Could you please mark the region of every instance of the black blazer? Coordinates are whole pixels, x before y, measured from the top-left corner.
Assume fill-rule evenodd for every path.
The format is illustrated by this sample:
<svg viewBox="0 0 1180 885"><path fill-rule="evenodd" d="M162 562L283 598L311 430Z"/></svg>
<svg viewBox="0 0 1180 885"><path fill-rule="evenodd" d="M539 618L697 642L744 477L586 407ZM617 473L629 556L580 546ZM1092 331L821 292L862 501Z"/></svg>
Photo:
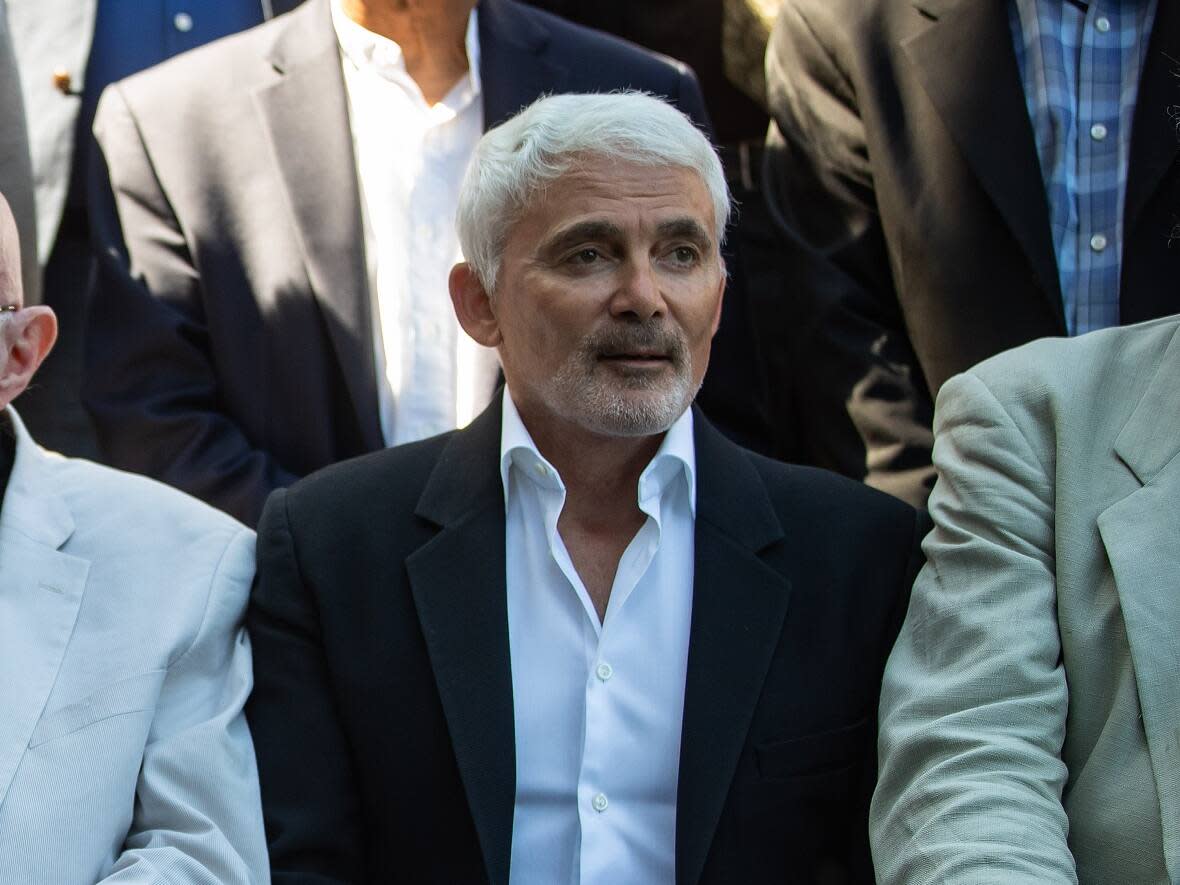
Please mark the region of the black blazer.
<svg viewBox="0 0 1180 885"><path fill-rule="evenodd" d="M467 429L338 464L270 497L258 537L258 573L248 618L257 680L247 710L259 762L269 846L275 882L507 883L515 790L514 729L505 587L504 504L499 468L500 404L498 400ZM823 471L781 464L743 450L721 436L697 411L695 416L698 487L694 591L679 775L676 862L679 885L870 881L866 813L875 775L876 709L882 669L904 614L926 518L899 501Z"/></svg>
<svg viewBox="0 0 1180 885"><path fill-rule="evenodd" d="M360 201L339 52L326 0L309 0L294 12L136 75L109 88L96 117L97 157L89 208L100 265L87 331L83 393L105 457L117 466L156 477L206 500L253 526L270 491L327 464L382 447ZM630 86L668 97L700 124L708 125L696 80L685 66L511 0L482 0L478 11L485 126L496 125L544 93L606 91Z"/></svg>
<svg viewBox="0 0 1180 885"><path fill-rule="evenodd" d="M811 459L921 503L934 473L930 463L932 397L947 378L998 352L1039 337L1067 334L1045 191L1013 46L1007 4L996 0L786 0L766 56L773 123L768 145L768 195L779 220L790 283L754 307L768 358L773 359L771 394L793 390L802 411L797 425L778 427L783 439L801 438ZM1126 197L1120 304L1123 324L1180 312L1180 172L1176 112L1180 104L1180 6L1160 2L1145 59L1133 122Z"/></svg>

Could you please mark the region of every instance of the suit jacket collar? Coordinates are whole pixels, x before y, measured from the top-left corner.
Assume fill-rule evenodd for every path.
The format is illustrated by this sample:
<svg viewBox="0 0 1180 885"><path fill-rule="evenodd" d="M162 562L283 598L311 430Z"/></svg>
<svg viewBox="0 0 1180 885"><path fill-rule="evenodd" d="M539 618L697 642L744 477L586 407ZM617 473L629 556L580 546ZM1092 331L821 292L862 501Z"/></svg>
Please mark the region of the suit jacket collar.
<svg viewBox="0 0 1180 885"><path fill-rule="evenodd" d="M479 7L480 66L483 89L485 130L497 125L543 94L563 92L568 75L568 68L547 52L551 42L551 34L542 17L512 0L481 0Z"/></svg>
<svg viewBox="0 0 1180 885"><path fill-rule="evenodd" d="M1057 265L1050 231L1048 203L1009 26L1007 3L966 0L918 0L913 4L926 22L915 24L916 32L902 40L902 48L917 72L918 78L962 154L1027 258L1044 295L1064 330L1065 324Z"/></svg>
<svg viewBox="0 0 1180 885"><path fill-rule="evenodd" d="M8 409L17 439L15 460L0 514L0 661L0 686L5 686L4 715L0 717L0 806L3 801L56 679L81 605L90 563L61 550L76 529L68 503L57 493L62 481L59 459L41 450L29 436L14 409Z"/></svg>
<svg viewBox="0 0 1180 885"><path fill-rule="evenodd" d="M514 717L506 601L503 492L499 468L501 402L498 397L470 427L451 436L425 485L415 513L440 527L439 533L406 560L410 581L459 767L491 883L508 882L516 776ZM698 882L787 610L787 580L760 560L759 553L784 535L765 487L745 453L723 438L698 411L694 416L698 487L694 591L679 777L677 847L677 883Z"/></svg>
<svg viewBox="0 0 1180 885"><path fill-rule="evenodd" d="M1132 124L1131 150L1128 165L1124 219L1126 237L1149 236L1135 233L1135 224L1150 198L1180 153L1180 140L1177 136L1176 110L1180 103L1180 9L1173 0L1159 0L1152 33L1144 61Z"/></svg>
<svg viewBox="0 0 1180 885"><path fill-rule="evenodd" d="M406 560L409 579L453 747L490 883L507 885L515 795L515 744L506 595L505 516L499 470L500 402L498 397L468 428L452 435L432 470L415 513L439 527L439 533Z"/></svg>
<svg viewBox="0 0 1180 885"><path fill-rule="evenodd" d="M1171 880L1180 879L1180 767L1176 767L1173 752L1176 736L1175 710L1180 709L1180 612L1174 578L1180 571L1180 517L1176 516L1180 490L1180 442L1175 422L1162 417L1175 414L1180 373L1180 326L1176 327L1142 398L1115 440L1114 455L1132 471L1131 492L1099 514L1098 528L1110 562L1124 620L1139 697L1144 729L1158 790L1166 863Z"/></svg>
<svg viewBox="0 0 1180 885"><path fill-rule="evenodd" d="M372 354L373 333L360 199L345 90L337 40L327 0L311 0L274 24L275 38L267 57L275 75L255 91L254 97L287 198L312 289L320 307L365 444L371 450L384 445L379 420L376 372Z"/></svg>
<svg viewBox="0 0 1180 885"><path fill-rule="evenodd" d="M762 687L781 634L789 599L789 581L763 561L760 554L785 535L765 485L746 452L723 437L698 410L694 416L698 485L693 601L678 787L676 870L677 885L692 885L699 881L726 801Z"/></svg>

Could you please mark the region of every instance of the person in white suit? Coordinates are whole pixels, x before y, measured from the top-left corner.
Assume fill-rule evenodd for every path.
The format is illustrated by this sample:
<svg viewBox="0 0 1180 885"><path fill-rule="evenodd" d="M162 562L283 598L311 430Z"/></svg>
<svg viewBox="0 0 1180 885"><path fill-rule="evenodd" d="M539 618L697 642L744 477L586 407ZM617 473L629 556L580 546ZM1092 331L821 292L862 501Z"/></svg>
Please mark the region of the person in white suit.
<svg viewBox="0 0 1180 885"><path fill-rule="evenodd" d="M44 451L32 440L10 402L24 390L56 338L56 320L49 306L21 306L19 245L12 213L0 196L0 556L0 882L29 885L89 885L93 883L240 883L269 881L254 752L242 709L252 685L250 648L241 624L253 571L254 534L226 515L157 482Z"/></svg>
<svg viewBox="0 0 1180 885"><path fill-rule="evenodd" d="M872 805L871 836L878 881L888 883L1180 883L1180 456L1180 316L1068 339L1043 339L989 360L947 382L937 398L934 459L939 476L929 503L935 526L924 544L928 562L917 580L907 617L886 669L880 708L879 779Z"/></svg>

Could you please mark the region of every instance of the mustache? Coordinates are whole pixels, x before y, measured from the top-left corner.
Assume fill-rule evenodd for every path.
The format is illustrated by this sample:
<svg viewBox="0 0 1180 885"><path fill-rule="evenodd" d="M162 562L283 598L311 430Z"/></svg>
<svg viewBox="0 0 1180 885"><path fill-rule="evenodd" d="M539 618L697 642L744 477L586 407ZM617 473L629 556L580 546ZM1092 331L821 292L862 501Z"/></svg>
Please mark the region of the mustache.
<svg viewBox="0 0 1180 885"><path fill-rule="evenodd" d="M638 323L614 324L595 331L584 339L583 352L592 358L609 357L639 353L657 354L668 359L676 365L683 363L686 353L686 345L680 334L673 328L659 321Z"/></svg>

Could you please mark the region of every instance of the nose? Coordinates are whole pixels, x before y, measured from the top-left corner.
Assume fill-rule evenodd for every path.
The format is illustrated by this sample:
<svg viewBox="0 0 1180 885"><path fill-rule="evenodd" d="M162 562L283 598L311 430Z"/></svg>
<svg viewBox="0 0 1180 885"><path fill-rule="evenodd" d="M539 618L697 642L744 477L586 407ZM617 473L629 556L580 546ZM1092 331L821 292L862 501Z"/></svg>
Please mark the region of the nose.
<svg viewBox="0 0 1180 885"><path fill-rule="evenodd" d="M612 315L622 318L630 317L642 321L663 315L666 306L658 275L648 260L626 262L617 288L613 295L610 306Z"/></svg>

